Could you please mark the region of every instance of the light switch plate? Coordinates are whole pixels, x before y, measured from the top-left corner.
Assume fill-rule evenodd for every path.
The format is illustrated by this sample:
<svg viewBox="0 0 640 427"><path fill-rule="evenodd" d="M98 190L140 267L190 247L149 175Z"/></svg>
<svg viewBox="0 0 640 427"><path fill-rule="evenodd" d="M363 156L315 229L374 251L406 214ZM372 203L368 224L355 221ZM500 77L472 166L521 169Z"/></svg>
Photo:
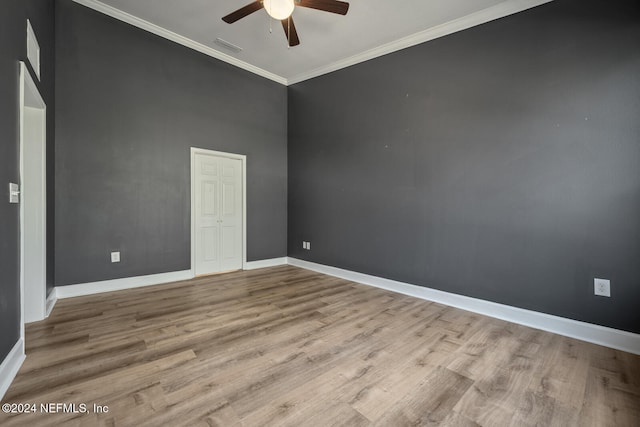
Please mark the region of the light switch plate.
<svg viewBox="0 0 640 427"><path fill-rule="evenodd" d="M111 252L111 262L114 263L120 262L120 252Z"/></svg>
<svg viewBox="0 0 640 427"><path fill-rule="evenodd" d="M12 203L19 203L20 199L19 198L20 191L19 190L19 185L14 183L10 183L9 186L9 202Z"/></svg>

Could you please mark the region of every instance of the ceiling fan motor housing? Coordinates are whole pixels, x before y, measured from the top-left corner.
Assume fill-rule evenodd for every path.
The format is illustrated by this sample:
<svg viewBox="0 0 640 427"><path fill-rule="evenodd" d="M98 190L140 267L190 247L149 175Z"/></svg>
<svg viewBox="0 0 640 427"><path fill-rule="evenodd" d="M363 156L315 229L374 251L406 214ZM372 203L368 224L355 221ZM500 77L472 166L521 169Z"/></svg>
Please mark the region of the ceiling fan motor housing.
<svg viewBox="0 0 640 427"><path fill-rule="evenodd" d="M300 43L294 23L291 16L296 6L304 7L342 15L346 15L349 8L349 3L337 0L257 0L223 17L222 20L230 24L235 22L263 8L273 18L281 21L289 46L296 46Z"/></svg>
<svg viewBox="0 0 640 427"><path fill-rule="evenodd" d="M282 20L288 18L292 13L294 9L294 0L263 0L263 6L269 15L275 19Z"/></svg>

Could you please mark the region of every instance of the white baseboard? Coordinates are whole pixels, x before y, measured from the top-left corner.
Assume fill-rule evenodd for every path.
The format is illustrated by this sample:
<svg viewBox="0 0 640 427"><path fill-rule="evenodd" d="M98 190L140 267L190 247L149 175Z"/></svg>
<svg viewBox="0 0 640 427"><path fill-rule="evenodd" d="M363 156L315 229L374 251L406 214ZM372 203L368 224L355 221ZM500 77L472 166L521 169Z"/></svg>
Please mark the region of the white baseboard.
<svg viewBox="0 0 640 427"><path fill-rule="evenodd" d="M248 262L244 265L246 270L277 266L288 264L329 275L431 301L534 328L636 354L640 354L640 335L602 326L551 315L442 291L315 263L293 258L284 257ZM47 316L58 297L61 299L146 286L191 279L193 275L190 270L181 271L97 282L56 287L47 301Z"/></svg>
<svg viewBox="0 0 640 427"><path fill-rule="evenodd" d="M25 349L24 340L20 338L9 353L5 358L0 365L0 402L4 397L4 396L18 372L25 359Z"/></svg>
<svg viewBox="0 0 640 427"><path fill-rule="evenodd" d="M118 279L63 286L57 286L54 290L58 299L68 298L95 294L148 286L172 282L193 279L193 274L191 270L179 271Z"/></svg>
<svg viewBox="0 0 640 427"><path fill-rule="evenodd" d="M179 281L192 279L194 276L191 270L180 271L133 277L70 285L62 286L57 286L50 295L56 299L62 299L115 291ZM283 265L287 265L287 257L276 258L247 262L244 269L247 270ZM49 299L47 302L47 309L49 304Z"/></svg>
<svg viewBox="0 0 640 427"><path fill-rule="evenodd" d="M287 265L287 257L280 257L282 258L277 258L261 260L248 262L245 265L245 270L250 270L269 267L279 266L283 265Z"/></svg>
<svg viewBox="0 0 640 427"><path fill-rule="evenodd" d="M50 293L46 301L46 307L45 318L49 317L57 301L57 292L55 287Z"/></svg>
<svg viewBox="0 0 640 427"><path fill-rule="evenodd" d="M640 334L636 334L602 326L523 309L419 286L351 271L288 257L288 264L329 275L399 293L439 303L496 318L569 337L640 355Z"/></svg>

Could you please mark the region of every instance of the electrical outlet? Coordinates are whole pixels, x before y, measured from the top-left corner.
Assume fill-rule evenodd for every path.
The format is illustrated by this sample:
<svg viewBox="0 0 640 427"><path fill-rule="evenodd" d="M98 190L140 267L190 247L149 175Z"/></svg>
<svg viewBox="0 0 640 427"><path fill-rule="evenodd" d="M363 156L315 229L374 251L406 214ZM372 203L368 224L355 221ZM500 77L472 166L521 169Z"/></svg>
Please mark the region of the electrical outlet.
<svg viewBox="0 0 640 427"><path fill-rule="evenodd" d="M120 262L120 252L111 252L111 261L112 263L116 263Z"/></svg>
<svg viewBox="0 0 640 427"><path fill-rule="evenodd" d="M311 249L310 246L310 242L307 242L307 248L305 249L310 250Z"/></svg>
<svg viewBox="0 0 640 427"><path fill-rule="evenodd" d="M606 279L604 279L594 278L594 294L600 296L609 297L611 296L610 289L610 280Z"/></svg>
<svg viewBox="0 0 640 427"><path fill-rule="evenodd" d="M303 249L306 249L307 242L305 241L303 241Z"/></svg>

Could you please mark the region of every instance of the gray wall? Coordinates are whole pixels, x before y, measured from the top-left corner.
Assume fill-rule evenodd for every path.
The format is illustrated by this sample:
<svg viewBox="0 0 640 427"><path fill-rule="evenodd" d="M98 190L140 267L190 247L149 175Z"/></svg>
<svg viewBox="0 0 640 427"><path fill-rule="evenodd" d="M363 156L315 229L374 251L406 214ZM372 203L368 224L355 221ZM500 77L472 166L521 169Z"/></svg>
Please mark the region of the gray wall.
<svg viewBox="0 0 640 427"><path fill-rule="evenodd" d="M290 256L524 308L640 333L640 60L640 6L636 0L602 1L559 0L543 6L292 86L289 91L289 209L288 252ZM593 277L611 278L612 298L593 296ZM302 250L302 240L311 240L311 251Z"/></svg>
<svg viewBox="0 0 640 427"><path fill-rule="evenodd" d="M20 327L19 262L19 204L8 204L8 182L19 183L19 131L18 106L19 60L26 61L26 20L30 19L40 43L41 51L41 82L34 78L46 104L53 107L54 103L54 61L53 16L54 4L53 0L3 0L0 15L0 361L5 357L18 340ZM54 115L54 108L49 108L47 120L48 134L48 158L53 159ZM52 283L53 271L50 263L48 270L48 288ZM52 161L48 166L50 179L53 176ZM50 251L53 244L52 229L49 238ZM49 200L53 198L52 188L49 188ZM49 215L48 222L52 219Z"/></svg>
<svg viewBox="0 0 640 427"><path fill-rule="evenodd" d="M60 0L56 7L56 56L57 78L55 230L56 234L55 285L63 285L190 269L190 150L191 146L247 155L248 261L286 256L287 210L287 103L286 87L244 71L115 20L67 0ZM122 262L110 264L110 251L120 250Z"/></svg>

